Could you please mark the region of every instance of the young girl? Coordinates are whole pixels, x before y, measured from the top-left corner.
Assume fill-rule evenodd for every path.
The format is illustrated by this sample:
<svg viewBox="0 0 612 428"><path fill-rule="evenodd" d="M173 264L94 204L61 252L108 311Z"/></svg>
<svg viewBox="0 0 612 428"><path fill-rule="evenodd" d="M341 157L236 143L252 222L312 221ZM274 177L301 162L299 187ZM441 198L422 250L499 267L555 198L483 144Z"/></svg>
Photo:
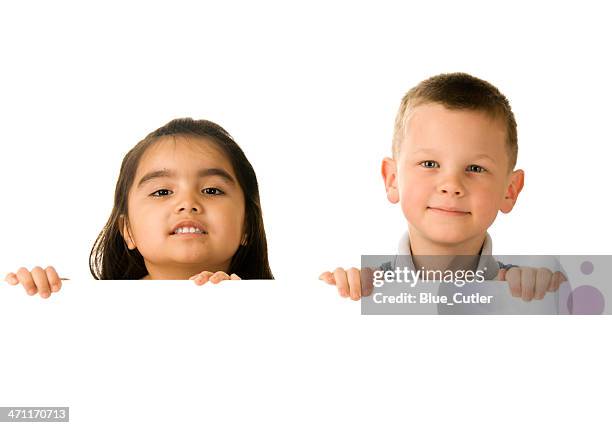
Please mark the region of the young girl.
<svg viewBox="0 0 612 428"><path fill-rule="evenodd" d="M150 134L129 151L123 160L115 191L114 207L105 226L94 243L90 256L90 270L94 278L103 280L126 279L190 279L200 286L208 281L215 283L228 279L273 279L268 260L266 239L255 172L243 152L227 131L213 122L187 118L174 120ZM13 285L21 283L31 296L38 292L44 299L61 288L61 279L51 265L46 270L36 266L31 272L24 268L7 275L6 281Z"/></svg>

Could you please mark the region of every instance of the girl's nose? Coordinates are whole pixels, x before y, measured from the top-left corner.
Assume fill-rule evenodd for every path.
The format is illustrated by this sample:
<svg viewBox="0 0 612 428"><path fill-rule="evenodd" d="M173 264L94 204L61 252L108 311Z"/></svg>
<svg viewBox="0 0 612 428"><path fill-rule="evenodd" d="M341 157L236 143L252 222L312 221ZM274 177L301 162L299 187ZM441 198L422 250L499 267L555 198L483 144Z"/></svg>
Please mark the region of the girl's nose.
<svg viewBox="0 0 612 428"><path fill-rule="evenodd" d="M180 212L188 211L189 212L201 213L203 211L203 207L200 201L195 196L190 194L191 195L186 195L182 198L177 206L177 211Z"/></svg>
<svg viewBox="0 0 612 428"><path fill-rule="evenodd" d="M183 206L181 206L178 211L180 212L185 211L193 212L197 213L201 212L201 209L195 205L193 206L189 209L189 206L185 205Z"/></svg>

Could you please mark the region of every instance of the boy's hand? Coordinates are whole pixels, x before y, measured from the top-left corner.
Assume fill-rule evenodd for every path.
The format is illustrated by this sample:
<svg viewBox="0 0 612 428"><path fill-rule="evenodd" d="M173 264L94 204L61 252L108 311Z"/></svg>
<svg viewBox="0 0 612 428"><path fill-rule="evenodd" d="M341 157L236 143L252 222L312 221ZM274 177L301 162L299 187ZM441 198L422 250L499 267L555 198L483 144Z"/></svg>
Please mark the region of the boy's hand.
<svg viewBox="0 0 612 428"><path fill-rule="evenodd" d="M500 269L498 279L509 283L510 290L513 297L519 297L526 301L530 301L533 299L540 300L544 298L546 292L553 292L558 290L561 283L567 280L563 274L557 271L553 274L549 269L545 268L519 267L513 267L508 270Z"/></svg>
<svg viewBox="0 0 612 428"><path fill-rule="evenodd" d="M543 268L519 267L513 267L509 270L501 269L498 276L498 280L505 281L509 283L511 293L513 297L521 297L525 302L534 299L541 300L547 292L553 292L558 290L561 283L567 280L561 272L552 273L549 269ZM362 272L356 268L345 269L338 268L332 272L327 271L321 274L319 278L328 284L336 286L341 297L349 297L353 300L358 300L363 296L368 296L373 291L372 278L372 270L366 269Z"/></svg>
<svg viewBox="0 0 612 428"><path fill-rule="evenodd" d="M228 275L227 273L220 271L214 273L208 271L204 271L199 274L193 276L189 279L194 281L196 285L202 285L209 281L214 284L216 284L224 280L242 280L239 276L235 274Z"/></svg>
<svg viewBox="0 0 612 428"><path fill-rule="evenodd" d="M21 267L16 273L11 272L7 274L5 280L11 285L16 285L21 283L29 296L37 293L43 298L48 298L52 292L58 292L61 288L62 284L61 279L54 268L50 266L43 270L40 266L35 266L30 273L25 267Z"/></svg>
<svg viewBox="0 0 612 428"><path fill-rule="evenodd" d="M339 295L344 298L349 297L353 300L358 300L363 296L369 296L373 289L372 276L373 278L373 271L367 268L362 271L356 268L351 268L346 270L342 268L338 268L332 272L327 271L321 274L318 278L328 284L336 286L338 290Z"/></svg>

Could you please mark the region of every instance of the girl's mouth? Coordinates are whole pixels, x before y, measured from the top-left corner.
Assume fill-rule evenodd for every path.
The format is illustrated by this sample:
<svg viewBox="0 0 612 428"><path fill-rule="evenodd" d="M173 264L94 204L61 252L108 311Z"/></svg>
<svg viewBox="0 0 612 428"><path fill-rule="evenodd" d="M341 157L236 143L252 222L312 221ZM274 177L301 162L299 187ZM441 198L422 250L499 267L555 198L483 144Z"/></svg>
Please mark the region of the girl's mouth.
<svg viewBox="0 0 612 428"><path fill-rule="evenodd" d="M178 228L170 235L185 236L192 236L207 235L207 232L198 228L188 227L180 227L182 228Z"/></svg>

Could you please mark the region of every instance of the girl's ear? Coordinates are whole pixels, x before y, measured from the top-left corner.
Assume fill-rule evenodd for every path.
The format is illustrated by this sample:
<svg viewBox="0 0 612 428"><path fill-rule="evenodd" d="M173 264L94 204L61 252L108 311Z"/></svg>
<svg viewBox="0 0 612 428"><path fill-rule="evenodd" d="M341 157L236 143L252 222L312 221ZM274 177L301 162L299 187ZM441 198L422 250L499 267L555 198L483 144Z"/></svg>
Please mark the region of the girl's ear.
<svg viewBox="0 0 612 428"><path fill-rule="evenodd" d="M513 208L517 200L518 196L522 189L524 184L524 170L517 170L511 173L510 181L500 208L503 213L509 213Z"/></svg>
<svg viewBox="0 0 612 428"><path fill-rule="evenodd" d="M240 245L242 246L246 246L248 242L247 238L248 238L247 232L246 234L245 232L241 240Z"/></svg>
<svg viewBox="0 0 612 428"><path fill-rule="evenodd" d="M126 219L124 215L123 214L119 216L119 230L121 234L129 249L132 250L136 248L136 246L131 236L131 233L129 229L129 223Z"/></svg>
<svg viewBox="0 0 612 428"><path fill-rule="evenodd" d="M388 200L394 204L399 202L399 192L397 186L397 164L395 160L386 156L383 160L381 170L385 185Z"/></svg>

